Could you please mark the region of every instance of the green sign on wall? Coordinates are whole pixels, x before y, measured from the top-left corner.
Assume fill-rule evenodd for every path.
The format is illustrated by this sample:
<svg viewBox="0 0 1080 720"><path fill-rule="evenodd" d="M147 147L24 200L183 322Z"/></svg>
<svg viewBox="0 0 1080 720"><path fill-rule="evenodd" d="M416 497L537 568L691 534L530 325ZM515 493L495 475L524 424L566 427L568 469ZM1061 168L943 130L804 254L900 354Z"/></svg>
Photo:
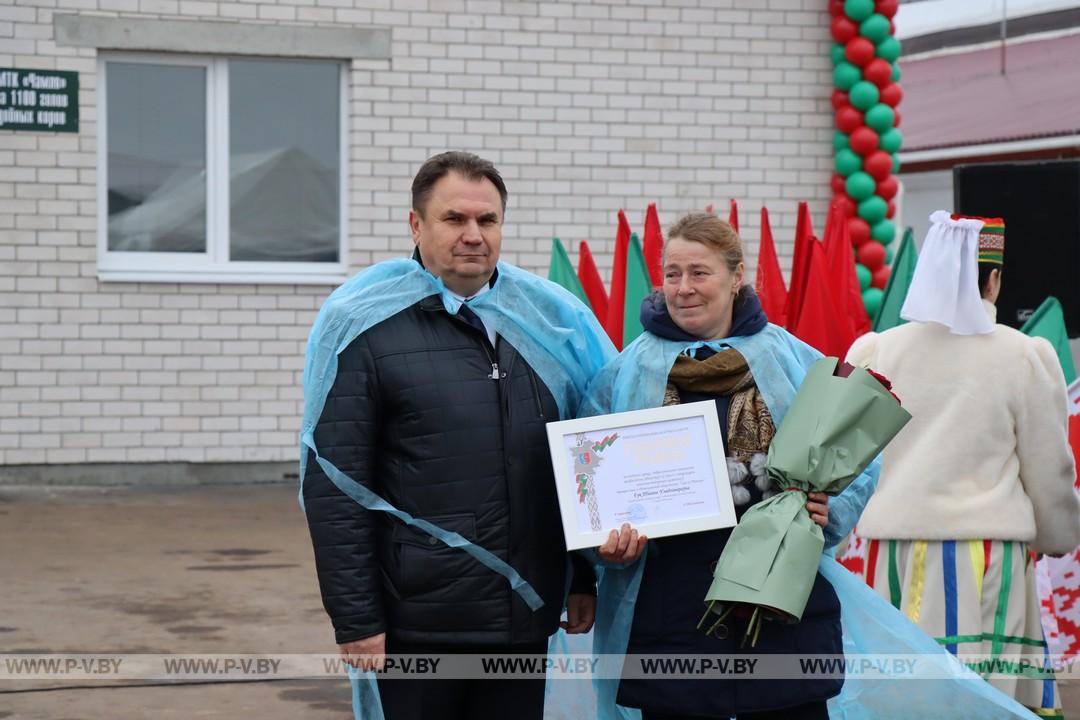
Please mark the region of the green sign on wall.
<svg viewBox="0 0 1080 720"><path fill-rule="evenodd" d="M78 73L70 71L0 69L0 130L19 130L53 132L78 132L79 109L78 102Z"/></svg>

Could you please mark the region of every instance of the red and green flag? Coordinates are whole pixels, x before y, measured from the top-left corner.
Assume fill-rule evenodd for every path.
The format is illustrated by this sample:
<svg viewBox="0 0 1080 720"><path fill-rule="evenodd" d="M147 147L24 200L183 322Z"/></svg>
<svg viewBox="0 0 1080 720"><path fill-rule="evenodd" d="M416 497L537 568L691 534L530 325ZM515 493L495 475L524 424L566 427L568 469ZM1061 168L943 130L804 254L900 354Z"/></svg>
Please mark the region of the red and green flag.
<svg viewBox="0 0 1080 720"><path fill-rule="evenodd" d="M874 332L881 332L908 322L901 317L900 313L913 277L917 260L917 252L912 228L908 227L905 231L898 251L894 259L878 312L874 320L873 328Z"/></svg>
<svg viewBox="0 0 1080 720"><path fill-rule="evenodd" d="M559 238L553 238L552 243L552 250L549 264L548 279L553 282L563 287L579 298L582 302L591 307L589 299L576 273L568 255Z"/></svg>
<svg viewBox="0 0 1080 720"><path fill-rule="evenodd" d="M1049 296L1020 329L1029 336L1042 337L1049 341L1056 351L1068 388L1068 439L1073 452L1075 462L1080 466L1080 384L1077 379L1073 357L1068 342L1068 336L1062 306L1056 298ZM1080 489L1080 476L1074 482Z"/></svg>
<svg viewBox="0 0 1080 720"><path fill-rule="evenodd" d="M587 242L582 240L579 247L579 254L578 277L594 313L602 326L607 322L609 301L607 291L604 285Z"/></svg>
<svg viewBox="0 0 1080 720"><path fill-rule="evenodd" d="M830 286L830 276L824 249L821 243L811 237L807 246L808 262L801 310L792 333L827 356L843 357L855 338L849 318L836 307L833 291Z"/></svg>
<svg viewBox="0 0 1080 720"><path fill-rule="evenodd" d="M1029 336L1042 337L1049 341L1056 351L1065 377L1066 384L1071 384L1077 377L1061 304L1055 297L1050 296L1040 305L1019 330Z"/></svg>
<svg viewBox="0 0 1080 720"><path fill-rule="evenodd" d="M852 333L852 340L871 330L870 320L865 309L855 268L855 261L847 222L838 206L833 203L826 222L825 235L825 248L835 305L840 313L848 317Z"/></svg>
<svg viewBox="0 0 1080 720"><path fill-rule="evenodd" d="M631 235L630 226L621 208L618 212L618 224L615 245L607 318L604 326L612 342L618 350L622 350L624 337L628 258Z"/></svg>
<svg viewBox="0 0 1080 720"><path fill-rule="evenodd" d="M643 245L643 252L651 283L653 287L660 287L663 281L662 264L663 238L655 202L648 205L645 219Z"/></svg>
<svg viewBox="0 0 1080 720"><path fill-rule="evenodd" d="M761 236L755 280L755 289L764 311L769 321L782 327L785 325L785 308L787 301L787 291L776 253L767 208L761 207Z"/></svg>
<svg viewBox="0 0 1080 720"><path fill-rule="evenodd" d="M640 320L640 311L643 300L651 294L653 285L650 280L646 262L641 245L636 234L632 234L629 242L626 275L624 309L623 347L629 344L643 332L643 327Z"/></svg>
<svg viewBox="0 0 1080 720"><path fill-rule="evenodd" d="M788 287L788 292L785 316L788 329L792 331L798 326L804 296L806 292L807 281L814 244L817 242L813 236L813 231L807 202L799 202L794 248L794 255L791 274Z"/></svg>

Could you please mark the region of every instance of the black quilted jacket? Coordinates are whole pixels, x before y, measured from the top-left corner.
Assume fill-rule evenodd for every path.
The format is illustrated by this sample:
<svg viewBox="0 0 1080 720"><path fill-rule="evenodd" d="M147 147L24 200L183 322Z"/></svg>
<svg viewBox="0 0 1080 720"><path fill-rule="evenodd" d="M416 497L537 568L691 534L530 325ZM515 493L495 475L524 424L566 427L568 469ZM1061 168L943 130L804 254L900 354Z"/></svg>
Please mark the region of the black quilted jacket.
<svg viewBox="0 0 1080 720"><path fill-rule="evenodd" d="M365 331L338 356L338 372L314 435L320 455L400 509L464 536L510 564L537 590L546 605L533 613L503 578L462 551L450 548L384 513L366 511L334 486L309 454L303 492L324 606L332 621L338 644L385 632L399 641L457 644L509 644L539 641L556 630L570 575L574 574L574 592L594 592L592 568L575 556L570 573L544 426L559 417L555 399L522 357L501 337L493 348L484 333L445 311L438 296L429 297Z"/></svg>

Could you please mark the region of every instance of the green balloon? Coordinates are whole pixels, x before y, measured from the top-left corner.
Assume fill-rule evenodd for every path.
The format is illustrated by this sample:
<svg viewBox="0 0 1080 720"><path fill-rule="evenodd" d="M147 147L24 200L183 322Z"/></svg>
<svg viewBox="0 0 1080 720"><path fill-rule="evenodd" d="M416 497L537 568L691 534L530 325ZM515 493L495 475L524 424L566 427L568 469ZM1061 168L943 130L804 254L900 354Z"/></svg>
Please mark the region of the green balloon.
<svg viewBox="0 0 1080 720"><path fill-rule="evenodd" d="M900 148L902 144L902 135L899 130L893 127L880 134L879 139L879 145L882 150L891 154L896 153Z"/></svg>
<svg viewBox="0 0 1080 720"><path fill-rule="evenodd" d="M890 27L888 19L880 14L873 14L865 20L861 22L859 29L859 33L876 45L890 37Z"/></svg>
<svg viewBox="0 0 1080 720"><path fill-rule="evenodd" d="M876 44L876 55L881 58L891 63L895 62L901 56L901 44L899 40L891 36L884 39L879 43Z"/></svg>
<svg viewBox="0 0 1080 720"><path fill-rule="evenodd" d="M892 222L886 218L872 225L870 233L871 238L887 246L894 240L895 234L895 228Z"/></svg>
<svg viewBox="0 0 1080 720"><path fill-rule="evenodd" d="M830 50L830 56L834 67L845 60L845 49L843 45L834 42Z"/></svg>
<svg viewBox="0 0 1080 720"><path fill-rule="evenodd" d="M834 132L833 143L834 150L840 150L847 149L850 147L848 135L839 130Z"/></svg>
<svg viewBox="0 0 1080 720"><path fill-rule="evenodd" d="M900 160L898 155L892 155L892 166L891 170L894 175L899 173L901 166Z"/></svg>
<svg viewBox="0 0 1080 720"><path fill-rule="evenodd" d="M886 246L885 259L885 264L891 265L894 257L894 246L890 245Z"/></svg>
<svg viewBox="0 0 1080 720"><path fill-rule="evenodd" d="M872 279L872 273L868 268L861 264L856 263L856 273L860 288L860 292L867 290L870 287Z"/></svg>
<svg viewBox="0 0 1080 720"><path fill-rule="evenodd" d="M899 66L895 61L890 61L893 63L892 66L891 80L894 82L899 82L901 78L901 70Z"/></svg>
<svg viewBox="0 0 1080 720"><path fill-rule="evenodd" d="M893 127L895 118L894 111L888 106L882 103L878 103L865 112L864 121L867 126L880 133L883 133Z"/></svg>
<svg viewBox="0 0 1080 720"><path fill-rule="evenodd" d="M883 290L872 287L862 291L862 297L866 311L870 318L875 317L881 305L883 297Z"/></svg>
<svg viewBox="0 0 1080 720"><path fill-rule="evenodd" d="M856 172L860 171L862 166L862 160L855 152L849 149L842 149L837 152L835 158L835 169L842 176L847 177Z"/></svg>
<svg viewBox="0 0 1080 720"><path fill-rule="evenodd" d="M862 79L861 72L858 67L846 61L841 61L833 70L834 85L844 91L848 91L857 83Z"/></svg>
<svg viewBox="0 0 1080 720"><path fill-rule="evenodd" d="M862 80L854 84L849 93L849 99L852 105L857 108L864 111L869 109L878 103L880 98L880 92L876 85L868 81Z"/></svg>
<svg viewBox="0 0 1080 720"><path fill-rule="evenodd" d="M844 12L847 17L854 22L860 23L874 14L874 0L845 0L844 5Z"/></svg>
<svg viewBox="0 0 1080 720"><path fill-rule="evenodd" d="M857 201L865 200L873 195L875 190L876 185L874 179L868 174L861 171L857 171L848 176L845 182L845 190L850 197Z"/></svg>
<svg viewBox="0 0 1080 720"><path fill-rule="evenodd" d="M857 212L858 216L865 220L872 227L877 223L885 219L887 212L887 202L882 198L876 195L872 195L858 203Z"/></svg>

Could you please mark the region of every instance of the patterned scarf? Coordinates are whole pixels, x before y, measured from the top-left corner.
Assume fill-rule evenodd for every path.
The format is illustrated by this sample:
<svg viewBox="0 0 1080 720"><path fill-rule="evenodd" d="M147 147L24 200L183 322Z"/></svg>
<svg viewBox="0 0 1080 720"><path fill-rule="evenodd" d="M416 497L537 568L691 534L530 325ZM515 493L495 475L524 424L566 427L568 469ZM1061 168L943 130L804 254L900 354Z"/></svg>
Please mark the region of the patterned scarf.
<svg viewBox="0 0 1080 720"><path fill-rule="evenodd" d="M727 349L701 361L681 354L669 373L663 405L675 405L681 402L680 391L717 396L727 395L731 397L727 419L728 454L741 463L748 463L756 453L766 453L775 433L775 426L744 357L736 349Z"/></svg>

